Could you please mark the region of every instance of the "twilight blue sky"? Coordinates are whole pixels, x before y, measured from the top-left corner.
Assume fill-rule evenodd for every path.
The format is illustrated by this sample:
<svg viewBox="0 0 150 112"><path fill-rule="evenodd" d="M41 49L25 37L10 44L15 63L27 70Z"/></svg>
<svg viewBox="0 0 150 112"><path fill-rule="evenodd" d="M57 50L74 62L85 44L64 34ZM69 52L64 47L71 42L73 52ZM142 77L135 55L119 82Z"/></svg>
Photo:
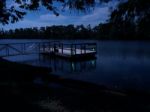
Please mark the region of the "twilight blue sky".
<svg viewBox="0 0 150 112"><path fill-rule="evenodd" d="M37 27L47 26L56 25L69 25L67 24L81 25L81 24L85 25L85 26L90 24L92 26L98 25L99 23L103 23L107 21L105 20L108 20L110 13L110 7L114 7L116 6L118 2L117 2L114 0L113 1L106 4L97 5L94 9L89 12L86 13L74 11L70 11L66 9L63 11L59 10L60 14L59 16L56 16L51 12L42 7L39 8L39 11L33 11L28 13L24 18L24 19L16 23L2 26L1 24L0 27L6 30L18 28L22 28ZM60 4L56 4L59 8L60 9L62 9L60 5L60 8L59 5Z"/></svg>

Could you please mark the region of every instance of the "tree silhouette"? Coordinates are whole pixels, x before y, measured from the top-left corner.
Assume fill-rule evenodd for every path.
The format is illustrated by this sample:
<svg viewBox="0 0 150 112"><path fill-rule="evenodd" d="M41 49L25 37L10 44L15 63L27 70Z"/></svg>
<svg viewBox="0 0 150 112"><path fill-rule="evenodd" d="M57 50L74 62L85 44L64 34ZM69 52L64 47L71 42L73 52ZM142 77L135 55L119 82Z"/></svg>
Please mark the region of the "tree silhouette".
<svg viewBox="0 0 150 112"><path fill-rule="evenodd" d="M14 23L18 21L23 18L27 11L30 10L30 11L35 10L39 10L37 9L41 6L44 6L46 9L52 11L57 17L59 14L58 7L55 3L55 2L59 2L64 8L67 7L70 9L74 9L83 11L90 7L94 7L95 4L97 0L12 0L15 4L10 7L9 6L7 3L7 0L0 0L0 23L5 24L7 24L11 22L12 23ZM100 3L101 2L107 2L110 0L99 0Z"/></svg>
<svg viewBox="0 0 150 112"><path fill-rule="evenodd" d="M127 0L129 1L119 4L118 8L115 9L112 13L110 18L110 22L116 30L115 30L117 34L119 33L125 37L123 38L127 38L127 36L132 36L136 38L142 38L140 37L146 38L144 39L150 38L150 6L150 1L148 0Z"/></svg>
<svg viewBox="0 0 150 112"><path fill-rule="evenodd" d="M16 7L13 6L9 8L6 6L6 0L0 0L0 23L4 24L8 24L9 22L13 23L19 20L20 19L22 19L25 14L25 12L20 11L14 8Z"/></svg>

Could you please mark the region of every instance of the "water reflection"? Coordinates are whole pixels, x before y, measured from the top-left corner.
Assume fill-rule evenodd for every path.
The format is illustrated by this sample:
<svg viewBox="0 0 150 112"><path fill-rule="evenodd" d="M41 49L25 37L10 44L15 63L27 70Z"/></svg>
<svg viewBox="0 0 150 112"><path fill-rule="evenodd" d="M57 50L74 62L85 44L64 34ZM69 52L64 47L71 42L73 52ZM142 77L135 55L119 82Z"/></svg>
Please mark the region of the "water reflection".
<svg viewBox="0 0 150 112"><path fill-rule="evenodd" d="M87 60L81 60L83 61L79 60L81 61L77 60L73 60L63 59L58 57L42 56L41 60L45 61L45 62L49 63L50 67L51 67L53 72L56 73L62 73L60 74L65 73L79 73L84 72L91 71L96 69L96 58L94 57Z"/></svg>
<svg viewBox="0 0 150 112"><path fill-rule="evenodd" d="M65 78L69 78L72 79L85 81L98 84L100 85L104 85L111 88L128 89L150 90L150 68L150 43L148 42L117 42L103 42L99 41L101 42L97 42L98 47L97 51L98 49L97 59L93 59L82 61L84 60L76 61L71 61L63 59L51 57L43 57L42 55L39 61L39 55L34 55L11 57L7 58L7 59L12 61L24 63L36 66L50 67L53 71L53 74L60 75ZM70 41L67 42L71 43Z"/></svg>

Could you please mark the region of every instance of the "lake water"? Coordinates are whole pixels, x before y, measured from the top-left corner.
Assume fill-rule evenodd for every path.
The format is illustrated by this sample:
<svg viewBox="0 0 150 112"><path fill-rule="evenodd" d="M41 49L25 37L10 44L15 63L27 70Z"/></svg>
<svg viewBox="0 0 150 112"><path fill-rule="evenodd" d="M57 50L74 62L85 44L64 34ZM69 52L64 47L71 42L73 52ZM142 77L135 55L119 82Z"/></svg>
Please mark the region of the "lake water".
<svg viewBox="0 0 150 112"><path fill-rule="evenodd" d="M52 68L52 73L58 75L59 75L65 78L69 78L79 80L95 83L101 85L107 86L109 88L121 89L126 90L145 90L149 91L150 89L150 42L133 42L125 41L127 42L119 41L90 41L92 40L86 41L79 40L73 41L65 41L65 40L61 42L67 43L84 42L96 42L98 46L98 52L96 56L97 58L86 61L82 61L74 62L69 61L58 58L42 57L41 56L39 60L39 55L33 54L35 55L21 56L16 56L4 58L9 60L31 65L48 67ZM42 41L51 41L49 40L0 40L0 43L14 43Z"/></svg>

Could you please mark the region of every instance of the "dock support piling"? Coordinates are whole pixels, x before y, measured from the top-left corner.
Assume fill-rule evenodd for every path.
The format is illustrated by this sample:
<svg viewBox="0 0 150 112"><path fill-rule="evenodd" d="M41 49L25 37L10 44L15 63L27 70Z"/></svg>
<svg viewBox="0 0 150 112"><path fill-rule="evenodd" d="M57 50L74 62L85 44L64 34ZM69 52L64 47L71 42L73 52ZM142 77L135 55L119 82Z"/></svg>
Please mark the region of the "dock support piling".
<svg viewBox="0 0 150 112"><path fill-rule="evenodd" d="M63 43L61 44L62 48L62 55L63 53Z"/></svg>
<svg viewBox="0 0 150 112"><path fill-rule="evenodd" d="M74 45L75 49L75 56L76 54L76 44Z"/></svg>
<svg viewBox="0 0 150 112"><path fill-rule="evenodd" d="M82 55L82 45L80 43L80 51Z"/></svg>
<svg viewBox="0 0 150 112"><path fill-rule="evenodd" d="M9 52L8 43L6 46L6 55L9 56Z"/></svg>
<svg viewBox="0 0 150 112"><path fill-rule="evenodd" d="M73 54L73 44L71 44L71 57Z"/></svg>

